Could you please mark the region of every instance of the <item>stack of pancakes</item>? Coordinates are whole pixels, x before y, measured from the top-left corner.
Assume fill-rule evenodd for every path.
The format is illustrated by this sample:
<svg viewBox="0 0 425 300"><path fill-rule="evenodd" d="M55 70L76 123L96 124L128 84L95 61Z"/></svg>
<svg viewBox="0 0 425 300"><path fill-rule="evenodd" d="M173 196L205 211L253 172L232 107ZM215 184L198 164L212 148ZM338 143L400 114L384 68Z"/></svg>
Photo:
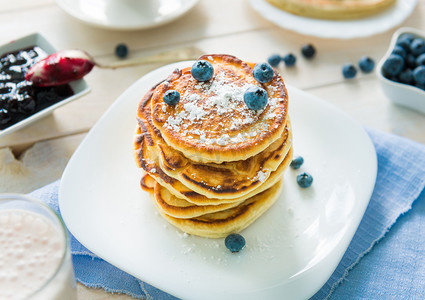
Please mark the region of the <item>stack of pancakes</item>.
<svg viewBox="0 0 425 300"><path fill-rule="evenodd" d="M150 193L161 215L172 224L189 234L214 238L224 237L230 233L239 232L253 222L273 204L279 195L281 187L281 179L292 158L292 134L288 114L288 102L287 91L280 75L276 71L271 82L262 84L255 80L252 73L253 64L246 63L235 57L227 55L205 55L198 59L209 61L214 69L213 78L202 83L193 78L190 66L182 70L177 69L166 79L151 89L143 98L139 105L137 113L138 125L134 144L137 163L145 172L141 181L142 188ZM265 108L257 111L249 109L243 99L244 92L250 85L258 85L268 92L268 102ZM177 90L180 94L180 100L175 106L167 105L163 99L163 94L169 90Z"/></svg>

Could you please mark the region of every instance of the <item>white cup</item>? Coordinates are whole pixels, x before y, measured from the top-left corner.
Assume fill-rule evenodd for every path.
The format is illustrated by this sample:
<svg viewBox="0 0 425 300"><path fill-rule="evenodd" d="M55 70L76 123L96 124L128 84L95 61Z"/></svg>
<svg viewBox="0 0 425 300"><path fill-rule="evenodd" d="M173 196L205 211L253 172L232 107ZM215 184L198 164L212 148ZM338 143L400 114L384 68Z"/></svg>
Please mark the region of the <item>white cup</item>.
<svg viewBox="0 0 425 300"><path fill-rule="evenodd" d="M76 287L70 251L69 238L66 228L62 220L50 207L39 201L20 194L0 194L0 299L17 299L46 300L55 299L72 300L77 299Z"/></svg>

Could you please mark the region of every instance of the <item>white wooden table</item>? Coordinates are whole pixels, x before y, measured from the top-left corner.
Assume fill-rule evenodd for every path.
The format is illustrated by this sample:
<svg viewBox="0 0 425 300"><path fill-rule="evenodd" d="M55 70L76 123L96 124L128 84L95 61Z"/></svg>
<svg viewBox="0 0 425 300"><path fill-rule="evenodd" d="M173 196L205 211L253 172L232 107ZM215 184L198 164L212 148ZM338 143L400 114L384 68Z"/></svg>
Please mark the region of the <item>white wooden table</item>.
<svg viewBox="0 0 425 300"><path fill-rule="evenodd" d="M53 0L0 0L0 44L34 32L40 32L59 49L79 48L87 51L99 61L108 62L117 60L113 52L118 42L127 44L130 51L129 59L194 45L205 53L227 53L248 61L265 61L270 54L293 52L298 57L295 69L288 69L281 65L279 69L287 83L316 95L340 108L362 124L409 138L425 144L425 115L391 104L381 90L375 73L364 75L359 72L356 79L344 80L341 74L341 67L346 62L356 63L362 55L368 55L378 61L387 49L392 34L396 29L370 37L351 40L323 39L305 36L280 28L264 19L249 6L248 1L238 0L201 0L197 6L182 18L170 24L154 29L124 32L96 28L72 18L59 8ZM92 89L90 94L58 109L51 115L26 128L0 138L0 192L15 192L26 193L60 178L68 160L88 131L121 93L140 77L162 64L149 64L111 70L95 68L85 79ZM425 30L425 0L419 0L414 12L402 25ZM106 294L103 290L88 289L79 285L79 299L125 299L130 297ZM310 42L317 48L317 55L311 62L301 58L300 47Z"/></svg>

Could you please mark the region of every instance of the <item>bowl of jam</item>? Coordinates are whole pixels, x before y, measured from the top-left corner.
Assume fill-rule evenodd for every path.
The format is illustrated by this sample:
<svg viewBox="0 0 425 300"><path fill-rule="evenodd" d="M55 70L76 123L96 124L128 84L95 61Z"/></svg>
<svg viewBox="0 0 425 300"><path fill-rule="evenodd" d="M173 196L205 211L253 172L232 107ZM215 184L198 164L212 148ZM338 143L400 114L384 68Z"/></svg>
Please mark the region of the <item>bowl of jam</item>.
<svg viewBox="0 0 425 300"><path fill-rule="evenodd" d="M76 99L89 92L90 89L85 80L81 79L62 85L50 87L37 87L30 82L25 80L25 75L29 68L36 63L51 54L55 53L56 49L38 32L10 42L0 47L0 137L11 132L28 125L37 120L49 114L57 108Z"/></svg>

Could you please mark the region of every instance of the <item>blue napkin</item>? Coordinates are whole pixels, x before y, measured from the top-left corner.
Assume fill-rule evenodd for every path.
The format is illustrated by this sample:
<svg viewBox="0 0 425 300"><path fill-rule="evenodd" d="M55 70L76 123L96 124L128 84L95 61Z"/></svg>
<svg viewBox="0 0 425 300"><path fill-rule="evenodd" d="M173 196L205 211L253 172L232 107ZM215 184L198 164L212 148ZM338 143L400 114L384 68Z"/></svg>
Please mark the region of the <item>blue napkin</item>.
<svg viewBox="0 0 425 300"><path fill-rule="evenodd" d="M383 299L424 298L425 288L425 146L399 137L374 130L366 129L376 148L378 159L378 173L374 192L362 221L349 247L337 268L325 285L311 299L343 299L364 298ZM96 256L79 243L75 238L71 236L71 247L75 272L77 281L89 287L102 288L109 292L126 294L136 298L149 299L176 299L176 298L127 274ZM59 180L34 192L30 195L43 200L58 212L58 196Z"/></svg>

